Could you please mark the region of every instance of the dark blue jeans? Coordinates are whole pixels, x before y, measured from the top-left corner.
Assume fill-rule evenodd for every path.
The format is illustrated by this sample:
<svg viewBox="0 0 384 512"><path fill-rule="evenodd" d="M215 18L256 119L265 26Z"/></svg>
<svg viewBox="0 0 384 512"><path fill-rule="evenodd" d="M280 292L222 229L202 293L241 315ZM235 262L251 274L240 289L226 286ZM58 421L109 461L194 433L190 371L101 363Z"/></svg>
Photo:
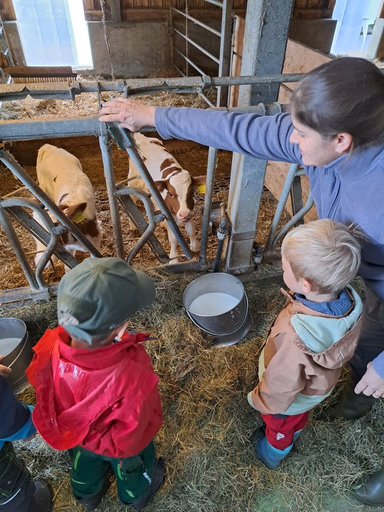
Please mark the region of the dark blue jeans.
<svg viewBox="0 0 384 512"><path fill-rule="evenodd" d="M350 367L359 379L362 378L367 368L368 363L377 357L380 353L384 351L384 301L379 299L370 289L365 286L366 299L363 312L363 325L360 337L354 356L348 363Z"/></svg>

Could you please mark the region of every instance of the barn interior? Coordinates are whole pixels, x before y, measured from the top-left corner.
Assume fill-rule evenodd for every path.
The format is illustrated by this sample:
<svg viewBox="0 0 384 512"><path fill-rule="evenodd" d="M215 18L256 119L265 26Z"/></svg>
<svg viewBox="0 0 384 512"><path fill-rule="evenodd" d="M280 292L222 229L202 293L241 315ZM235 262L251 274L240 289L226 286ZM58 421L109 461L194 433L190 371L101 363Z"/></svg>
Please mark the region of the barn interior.
<svg viewBox="0 0 384 512"><path fill-rule="evenodd" d="M198 254L189 252L183 227L178 234L180 261L169 265L169 241L165 230L156 224L167 215L159 204L153 234L161 247L142 239L150 220L142 204L135 211L127 194L129 161L136 158L129 134L114 134L98 121L99 104L118 96L133 97L149 105L242 110L268 115L288 110L291 93L303 74L339 55L361 56L384 68L384 6L382 0L160 0L0 0L0 130L2 141L0 151L0 293L1 317L18 317L25 322L33 345L47 329L56 327L56 288L65 271L64 263L72 267L89 255L125 258L134 268L146 271L156 283L157 295L155 304L132 319L131 329L151 333L154 339L145 344L158 377L165 423L155 440L158 454L166 460L167 476L161 491L147 508L149 512L298 511L370 511L349 493L356 481L381 467L384 453L381 441L384 406L378 402L367 416L353 422L340 420L330 423L317 420L314 414L292 453L275 472L268 469L255 459L248 437L263 421L247 404L246 395L257 383L258 356L273 320L285 301L279 290L282 284L279 245L284 235L292 226L318 218L306 177L300 167L281 162L266 162L181 140L164 140L164 146L193 177L207 175L207 185L195 191L193 217L202 246ZM88 252L77 252L75 260L63 249L49 243L54 238L48 226L42 235L31 214L42 205L57 215L37 186L36 161L39 148L46 142L75 154L94 187L97 213L103 232L100 253L85 243ZM234 275L244 284L252 324L239 343L217 347L214 336L198 328L185 313L183 294L189 284L215 270ZM72 497L69 481L71 463L66 453L54 451L38 436L31 441L14 443L34 476L48 479L55 491L55 511L82 510ZM36 247L34 236L45 241L47 262L55 253L60 260L47 268L35 266ZM118 502L114 484L97 509L101 512L129 510ZM29 404L35 403L34 390L27 387L17 396ZM129 222L136 212L145 223L132 232ZM318 409L336 400L342 381L334 392ZM228 229L220 243L219 228L222 217ZM71 231L77 227L57 216L64 229ZM157 133L148 129L145 134L159 138ZM363 293L358 278L354 286Z"/></svg>

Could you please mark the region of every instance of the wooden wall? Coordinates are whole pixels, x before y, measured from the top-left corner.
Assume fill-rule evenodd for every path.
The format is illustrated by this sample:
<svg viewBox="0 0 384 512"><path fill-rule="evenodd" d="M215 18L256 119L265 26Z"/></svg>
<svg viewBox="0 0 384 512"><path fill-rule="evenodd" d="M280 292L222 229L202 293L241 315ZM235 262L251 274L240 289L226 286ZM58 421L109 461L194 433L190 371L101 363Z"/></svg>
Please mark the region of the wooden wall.
<svg viewBox="0 0 384 512"><path fill-rule="evenodd" d="M185 0L120 0L120 10L121 20L132 20L133 15L131 11L138 10L145 10L149 11L158 10L169 10L171 6L181 10L185 10ZM102 18L101 0L83 0L85 15L87 21L100 21ZM208 3L203 0L189 0L188 5L190 11L197 10L203 10L221 11L218 7ZM104 8L107 21L111 19L111 2L116 1L117 0L105 0ZM237 10L246 8L246 0L234 0L234 8Z"/></svg>
<svg viewBox="0 0 384 512"><path fill-rule="evenodd" d="M2 20L5 21L12 21L16 19L12 1L10 0L0 0L0 15Z"/></svg>
<svg viewBox="0 0 384 512"><path fill-rule="evenodd" d="M317 19L332 18L333 12L336 2L336 0L295 0L294 8L292 17L295 19Z"/></svg>
<svg viewBox="0 0 384 512"><path fill-rule="evenodd" d="M185 6L185 0L105 0L105 11L107 20L111 19L111 4L120 6L121 20L128 20L132 19L130 12L140 9L151 10L168 10L171 5L179 9L183 10ZM293 19L313 19L332 18L332 15L336 0L295 0L293 14ZM84 5L85 15L87 21L100 21L102 18L101 0L82 0ZM0 0L0 15L3 21L12 21L16 19L14 10L12 0ZM189 10L200 10L204 9L208 10L217 11L217 7L202 0L189 0ZM245 9L247 0L234 0L234 6L235 10Z"/></svg>

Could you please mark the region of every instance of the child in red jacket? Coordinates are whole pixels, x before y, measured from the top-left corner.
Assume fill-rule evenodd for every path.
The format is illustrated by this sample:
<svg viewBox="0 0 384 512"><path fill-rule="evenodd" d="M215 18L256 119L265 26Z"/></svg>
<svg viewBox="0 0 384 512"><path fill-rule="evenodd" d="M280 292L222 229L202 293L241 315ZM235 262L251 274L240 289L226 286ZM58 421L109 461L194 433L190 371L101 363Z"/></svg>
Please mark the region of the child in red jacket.
<svg viewBox="0 0 384 512"><path fill-rule="evenodd" d="M153 372L151 361L142 344L149 336L142 333L130 334L126 332L129 318L138 310L151 304L155 297L155 288L149 277L143 272L135 271L125 262L116 258L89 258L67 273L60 282L58 292L58 319L60 326L47 332L34 348L35 356L27 371L28 378L36 390L37 403L33 413L33 420L40 434L49 445L58 450L70 450L73 461L71 484L74 498L88 510L95 510L109 486L112 473L116 476L119 497L122 503L139 510L145 508L164 480L164 464L161 458L156 460L153 439L162 425L162 413L157 384L158 378Z"/></svg>

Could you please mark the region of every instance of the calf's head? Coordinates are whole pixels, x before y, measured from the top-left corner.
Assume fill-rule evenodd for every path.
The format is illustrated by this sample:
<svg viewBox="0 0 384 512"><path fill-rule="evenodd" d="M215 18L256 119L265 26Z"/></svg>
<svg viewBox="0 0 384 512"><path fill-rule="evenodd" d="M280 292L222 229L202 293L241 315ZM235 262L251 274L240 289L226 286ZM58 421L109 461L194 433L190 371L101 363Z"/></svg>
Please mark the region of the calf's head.
<svg viewBox="0 0 384 512"><path fill-rule="evenodd" d="M191 219L194 206L193 192L195 187L205 183L205 176L195 177L191 177L188 171L184 170L180 170L180 171L161 181L156 181L155 183L171 213L176 216L180 222L185 223Z"/></svg>

